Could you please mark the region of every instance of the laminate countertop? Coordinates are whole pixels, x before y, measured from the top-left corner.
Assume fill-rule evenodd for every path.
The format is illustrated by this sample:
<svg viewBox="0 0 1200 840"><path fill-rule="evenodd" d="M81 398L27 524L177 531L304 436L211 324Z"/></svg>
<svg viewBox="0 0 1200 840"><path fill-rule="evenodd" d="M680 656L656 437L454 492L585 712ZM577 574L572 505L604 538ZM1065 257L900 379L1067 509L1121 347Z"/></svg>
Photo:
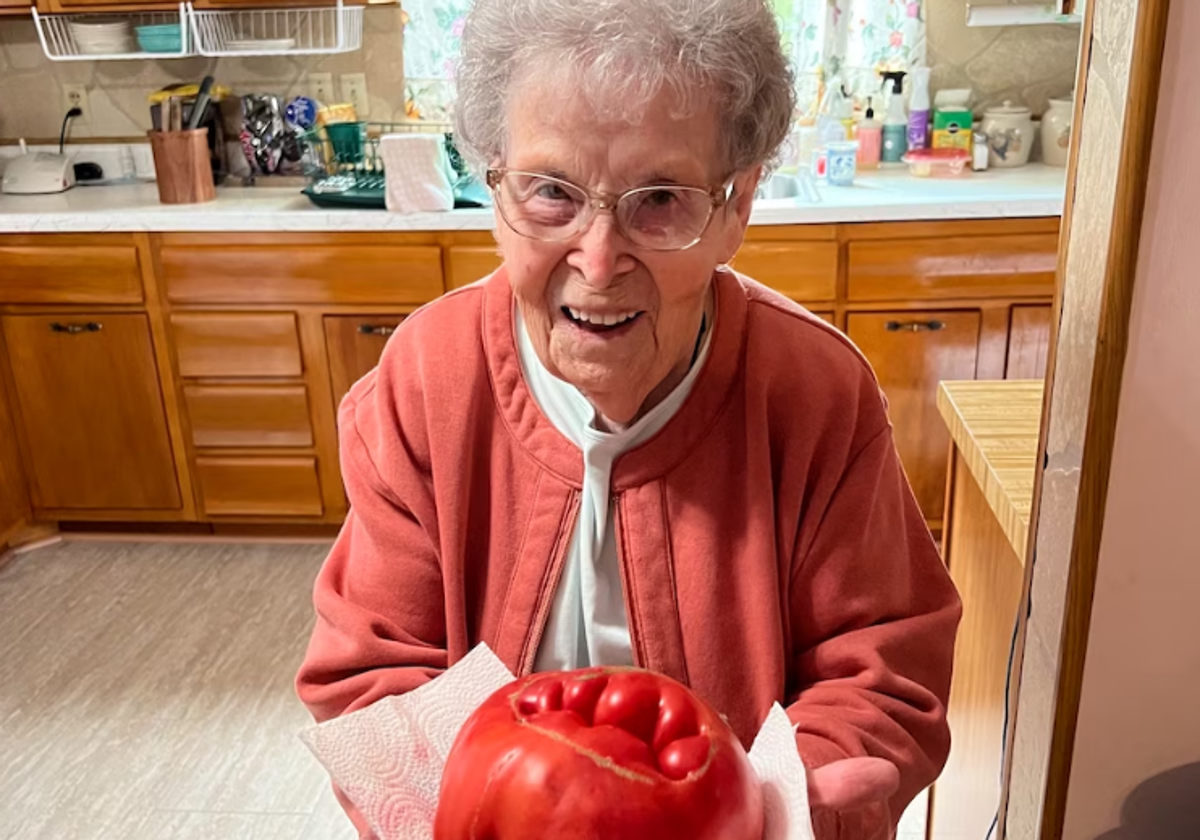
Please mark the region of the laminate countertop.
<svg viewBox="0 0 1200 840"><path fill-rule="evenodd" d="M1044 386L1041 380L1025 381L953 381L939 383L937 405L956 445L1018 557L1025 558L1036 469Z"/></svg>
<svg viewBox="0 0 1200 840"><path fill-rule="evenodd" d="M0 233L185 232L245 232L252 231L315 232L491 230L495 222L492 209L463 209L440 213L399 214L367 209L322 209L315 206L295 187L220 187L216 201L192 205L162 205L153 182L114 186L78 186L62 194L34 196L0 195ZM1061 215L1065 190L1065 171L1038 163L1015 169L980 172L953 179L913 178L903 168L862 174L853 187L819 187L821 201L813 203L799 199L765 199L754 202L751 225L821 224L896 221L1054 217Z"/></svg>

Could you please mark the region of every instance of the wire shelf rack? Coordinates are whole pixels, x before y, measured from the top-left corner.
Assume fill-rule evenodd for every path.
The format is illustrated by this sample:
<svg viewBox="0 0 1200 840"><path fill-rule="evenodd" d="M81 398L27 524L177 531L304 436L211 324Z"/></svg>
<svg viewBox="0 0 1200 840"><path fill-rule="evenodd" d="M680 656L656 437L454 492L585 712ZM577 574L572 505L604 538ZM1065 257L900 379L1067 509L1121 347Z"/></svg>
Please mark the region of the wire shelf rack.
<svg viewBox="0 0 1200 840"><path fill-rule="evenodd" d="M102 60L167 59L188 57L195 54L190 34L188 4L181 3L175 12L148 12L113 15L81 14L59 15L41 15L36 8L32 9L33 19L44 54L52 61L93 61ZM178 50L148 51L138 41L137 28L147 26L174 26L179 27L179 46ZM108 41L124 41L129 48L116 50L98 49L99 42L90 38L83 27L100 22L126 22L128 26L121 36Z"/></svg>
<svg viewBox="0 0 1200 840"><path fill-rule="evenodd" d="M339 0L334 6L322 7L245 10L197 11L189 4L188 13L190 17L197 51L204 56L281 55L302 55L342 53L361 49L363 34L363 6L346 6Z"/></svg>
<svg viewBox="0 0 1200 840"><path fill-rule="evenodd" d="M307 55L344 53L362 49L364 6L347 6L339 0L334 6L243 10L196 10L191 3L180 3L178 11L107 14L42 15L34 7L32 15L44 54L52 61L89 61L182 58L199 54L208 57ZM138 32L139 26L178 26L178 48L163 51L146 49L142 42L155 43ZM96 49L101 40L87 32L88 25L99 23L126 23L117 36L110 35L108 42L118 49ZM159 34L156 43L163 44L163 36Z"/></svg>

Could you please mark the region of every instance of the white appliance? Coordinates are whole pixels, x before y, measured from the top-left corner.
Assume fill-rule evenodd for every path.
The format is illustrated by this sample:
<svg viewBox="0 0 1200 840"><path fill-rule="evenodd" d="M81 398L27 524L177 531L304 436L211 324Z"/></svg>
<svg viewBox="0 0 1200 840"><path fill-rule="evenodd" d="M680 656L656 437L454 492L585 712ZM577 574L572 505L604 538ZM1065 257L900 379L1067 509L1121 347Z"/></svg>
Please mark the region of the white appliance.
<svg viewBox="0 0 1200 840"><path fill-rule="evenodd" d="M41 152L26 152L24 141L21 142L23 154L10 160L4 169L0 192L7 194L42 194L59 193L71 188L76 184L73 164L70 155Z"/></svg>

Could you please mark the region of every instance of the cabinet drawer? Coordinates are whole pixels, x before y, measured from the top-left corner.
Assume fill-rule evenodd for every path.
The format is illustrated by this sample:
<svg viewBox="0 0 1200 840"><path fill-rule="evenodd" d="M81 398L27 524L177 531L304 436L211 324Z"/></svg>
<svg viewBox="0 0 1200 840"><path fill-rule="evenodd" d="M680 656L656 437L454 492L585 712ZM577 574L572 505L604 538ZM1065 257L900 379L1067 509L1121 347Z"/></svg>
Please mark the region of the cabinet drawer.
<svg viewBox="0 0 1200 840"><path fill-rule="evenodd" d="M198 447L306 447L312 445L313 440L306 389L303 385L290 386L278 385L250 386L201 385L189 384L184 389L194 445Z"/></svg>
<svg viewBox="0 0 1200 840"><path fill-rule="evenodd" d="M1046 296L1053 295L1057 265L1058 237L1054 234L960 237L851 242L849 248L848 299L855 302L911 299Z"/></svg>
<svg viewBox="0 0 1200 840"><path fill-rule="evenodd" d="M487 276L499 268L503 261L496 244L475 246L453 246L447 249L448 265L447 289L453 289L471 284Z"/></svg>
<svg viewBox="0 0 1200 840"><path fill-rule="evenodd" d="M89 246L68 244L27 246L13 245L0 247L0 303L29 304L129 304L142 302L143 296L138 256L134 246Z"/></svg>
<svg viewBox="0 0 1200 840"><path fill-rule="evenodd" d="M290 313L253 314L178 313L171 316L180 372L183 377L271 377L300 376L303 371L298 333L294 315Z"/></svg>
<svg viewBox="0 0 1200 840"><path fill-rule="evenodd" d="M741 246L731 266L740 272L798 301L825 301L835 299L838 265L838 244L830 242L809 243L795 242L746 242Z"/></svg>
<svg viewBox="0 0 1200 840"><path fill-rule="evenodd" d="M205 514L212 516L319 516L324 512L315 457L201 457L196 459L196 471L200 482L202 507Z"/></svg>
<svg viewBox="0 0 1200 840"><path fill-rule="evenodd" d="M308 245L224 245L215 246L188 245L164 246L161 251L161 264L171 302L191 304L240 303L423 304L443 294L440 248L436 246Z"/></svg>

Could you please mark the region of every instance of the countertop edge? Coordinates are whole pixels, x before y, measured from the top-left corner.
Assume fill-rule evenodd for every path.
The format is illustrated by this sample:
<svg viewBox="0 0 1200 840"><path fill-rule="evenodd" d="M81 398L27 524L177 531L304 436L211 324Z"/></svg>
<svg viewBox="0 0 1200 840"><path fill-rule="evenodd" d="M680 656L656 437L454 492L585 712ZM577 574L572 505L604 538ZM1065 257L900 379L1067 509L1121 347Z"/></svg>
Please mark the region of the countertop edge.
<svg viewBox="0 0 1200 840"><path fill-rule="evenodd" d="M961 450L968 469L979 485L987 502L1020 562L1024 565L1029 531L1028 517L1022 513L1001 480L991 462L972 433L969 420L965 417L952 391L954 387L965 383L939 382L936 401L938 409L950 433L955 446ZM1002 510L998 499L1002 499L1005 506ZM1012 384L1020 382L1013 379Z"/></svg>

